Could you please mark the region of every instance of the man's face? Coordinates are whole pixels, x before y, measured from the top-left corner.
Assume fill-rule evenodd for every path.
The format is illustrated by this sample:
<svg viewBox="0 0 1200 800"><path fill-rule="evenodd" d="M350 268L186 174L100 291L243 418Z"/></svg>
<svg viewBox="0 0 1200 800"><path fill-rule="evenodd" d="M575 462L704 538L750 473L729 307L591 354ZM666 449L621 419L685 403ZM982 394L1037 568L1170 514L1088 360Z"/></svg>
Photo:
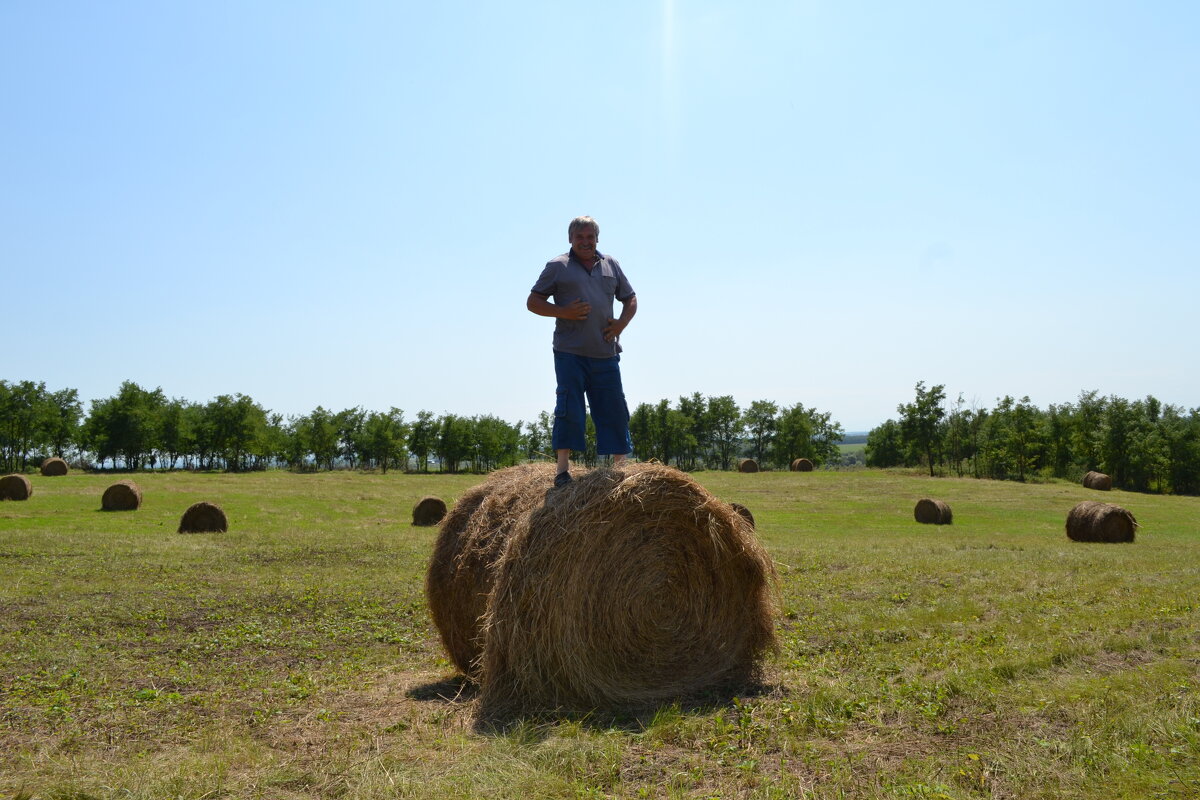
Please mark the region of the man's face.
<svg viewBox="0 0 1200 800"><path fill-rule="evenodd" d="M581 259L590 261L595 258L598 239L596 231L592 227L585 226L574 229L569 236L569 241L577 256Z"/></svg>

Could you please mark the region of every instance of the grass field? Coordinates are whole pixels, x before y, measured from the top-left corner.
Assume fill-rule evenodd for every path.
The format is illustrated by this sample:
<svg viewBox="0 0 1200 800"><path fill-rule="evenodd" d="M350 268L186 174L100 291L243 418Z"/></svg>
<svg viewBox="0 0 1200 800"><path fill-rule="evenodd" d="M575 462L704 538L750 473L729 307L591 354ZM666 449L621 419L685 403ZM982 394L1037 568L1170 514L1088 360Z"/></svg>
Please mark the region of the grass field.
<svg viewBox="0 0 1200 800"><path fill-rule="evenodd" d="M146 500L140 512L100 513L99 497L113 476L36 477L30 501L0 503L0 798L490 798L659 797L702 798L1200 798L1200 499L1092 492L1066 484L1022 485L858 469L852 472L700 473L695 477L717 496L749 506L780 572L780 648L767 665L765 685L728 702L666 706L637 717L588 717L525 722L500 732L476 729L472 694L455 680L427 616L422 581L435 530L409 525L413 503L428 493L452 501L481 477L353 474L138 475ZM1091 545L1068 542L1062 529L1067 511L1081 499L1103 499L1129 507L1142 525L1132 545ZM201 498L222 504L231 520L227 534L175 534L182 509ZM948 528L916 525L912 505L926 495L950 502L956 523Z"/></svg>

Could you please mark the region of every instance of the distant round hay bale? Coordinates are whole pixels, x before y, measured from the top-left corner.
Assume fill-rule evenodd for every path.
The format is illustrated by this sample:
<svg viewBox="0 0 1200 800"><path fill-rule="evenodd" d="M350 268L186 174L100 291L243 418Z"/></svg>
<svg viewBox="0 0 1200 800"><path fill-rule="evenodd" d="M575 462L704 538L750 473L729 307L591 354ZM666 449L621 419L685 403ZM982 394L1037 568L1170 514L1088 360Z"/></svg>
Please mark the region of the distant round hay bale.
<svg viewBox="0 0 1200 800"><path fill-rule="evenodd" d="M809 472L814 470L813 462L806 458L797 458L792 461L790 467L791 471Z"/></svg>
<svg viewBox="0 0 1200 800"><path fill-rule="evenodd" d="M412 518L412 524L418 526L432 526L437 524L447 515L447 507L445 502L436 496L425 496L413 507Z"/></svg>
<svg viewBox="0 0 1200 800"><path fill-rule="evenodd" d="M228 528L227 518L223 510L218 505L204 501L192 505L186 510L181 519L178 532L182 533L226 532Z"/></svg>
<svg viewBox="0 0 1200 800"><path fill-rule="evenodd" d="M1110 476L1106 474L1094 471L1088 471L1083 478L1082 485L1086 488L1104 491L1110 491L1112 488L1112 480Z"/></svg>
<svg viewBox="0 0 1200 800"><path fill-rule="evenodd" d="M755 520L750 510L746 506L736 502L730 504L732 508L748 522L752 528L756 528Z"/></svg>
<svg viewBox="0 0 1200 800"><path fill-rule="evenodd" d="M742 473L757 473L759 470L759 465L755 460L747 458L739 460L738 465L738 471Z"/></svg>
<svg viewBox="0 0 1200 800"><path fill-rule="evenodd" d="M68 474L68 465L62 458L56 457L51 457L43 460L40 469L41 475L49 477L60 476L64 476Z"/></svg>
<svg viewBox="0 0 1200 800"><path fill-rule="evenodd" d="M761 656L775 644L772 590L775 569L746 520L684 473L663 465L638 464L591 472L517 516L495 566L494 583L485 614L480 677L482 715L501 716L518 712L638 707L742 682L755 676Z"/></svg>
<svg viewBox="0 0 1200 800"><path fill-rule="evenodd" d="M109 511L127 511L139 509L143 499L141 491L137 484L131 480L121 480L109 486L102 495L102 510Z"/></svg>
<svg viewBox="0 0 1200 800"><path fill-rule="evenodd" d="M569 492L572 485L554 490L555 464L537 463L516 466L491 473L485 481L466 492L454 505L442 521L426 577L426 593L431 615L447 652L454 664L466 676L478 678L478 660L482 652L482 623L493 584L495 563L506 546L514 525L522 514L546 501L547 492Z"/></svg>
<svg viewBox="0 0 1200 800"><path fill-rule="evenodd" d="M1095 501L1082 501L1069 512L1066 522L1066 532L1069 539L1080 542L1121 543L1134 541L1137 523L1132 513L1117 505Z"/></svg>
<svg viewBox="0 0 1200 800"><path fill-rule="evenodd" d="M0 478L0 500L10 500L19 501L28 500L33 491L32 484L27 476L20 474L11 474Z"/></svg>
<svg viewBox="0 0 1200 800"><path fill-rule="evenodd" d="M952 523L952 512L950 506L944 501L926 498L918 501L914 509L914 515L917 522L924 524L944 525Z"/></svg>

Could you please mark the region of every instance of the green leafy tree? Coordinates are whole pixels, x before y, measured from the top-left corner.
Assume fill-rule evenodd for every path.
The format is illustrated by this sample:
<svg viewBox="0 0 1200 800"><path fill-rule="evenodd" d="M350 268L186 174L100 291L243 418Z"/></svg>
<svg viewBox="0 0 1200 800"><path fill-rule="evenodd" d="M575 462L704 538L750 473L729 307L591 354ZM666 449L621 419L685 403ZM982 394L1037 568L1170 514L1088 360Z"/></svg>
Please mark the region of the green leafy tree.
<svg viewBox="0 0 1200 800"><path fill-rule="evenodd" d="M375 465L385 474L396 464L403 464L407 459L406 445L408 429L403 420L403 410L392 406L388 412L370 412L364 420L360 434L359 450L362 456L364 465Z"/></svg>
<svg viewBox="0 0 1200 800"><path fill-rule="evenodd" d="M440 419L438 425L438 433L435 445L435 453L439 460L442 470L457 474L463 461L471 458L475 447L473 425L469 419L452 414L445 414Z"/></svg>
<svg viewBox="0 0 1200 800"><path fill-rule="evenodd" d="M690 421L686 449L682 456L681 463L685 469L693 470L700 466L706 453L711 449L712 437L710 418L706 399L698 391L689 396L680 396L677 410Z"/></svg>
<svg viewBox="0 0 1200 800"><path fill-rule="evenodd" d="M772 459L776 464L787 467L797 458L809 458L815 465L823 460L817 454L814 444L814 429L812 417L802 404L797 403L795 406L783 408L778 417L772 452Z"/></svg>
<svg viewBox="0 0 1200 800"><path fill-rule="evenodd" d="M473 456L474 468L478 471L486 472L501 466L511 465L515 463L519 452L520 434L519 429L492 415L484 415L472 418L473 440Z"/></svg>
<svg viewBox="0 0 1200 800"><path fill-rule="evenodd" d="M29 465L29 457L33 450L44 443L44 429L46 424L48 399L44 382L21 381L11 384L0 382L0 451L5 471L27 470Z"/></svg>
<svg viewBox="0 0 1200 800"><path fill-rule="evenodd" d="M737 450L739 441L744 428L741 412L733 396L708 397L708 422L712 437L712 444L717 463L722 470L731 469Z"/></svg>
<svg viewBox="0 0 1200 800"><path fill-rule="evenodd" d="M866 465L872 467L885 468L903 465L905 461L905 448L900 423L890 419L868 432L865 454Z"/></svg>
<svg viewBox="0 0 1200 800"><path fill-rule="evenodd" d="M653 459L663 460L660 453L661 437L658 430L658 418L655 407L647 403L640 403L634 410L630 418L630 431L634 449L634 455L638 460L646 461Z"/></svg>
<svg viewBox="0 0 1200 800"><path fill-rule="evenodd" d="M430 454L434 452L438 434L438 424L434 414L425 410L419 411L409 433L408 448L416 460L417 469L422 472L428 472Z"/></svg>
<svg viewBox="0 0 1200 800"><path fill-rule="evenodd" d="M905 441L919 453L928 465L931 477L935 474L936 455L940 446L939 425L945 414L943 403L945 399L944 385L936 385L926 390L923 380L915 385L916 396L913 402L899 405L900 422Z"/></svg>
<svg viewBox="0 0 1200 800"><path fill-rule="evenodd" d="M93 402L87 419L84 424L84 441L103 465L105 460L121 458L126 469L137 470L142 468L160 447L161 411L167 403L161 387L149 392L130 380L121 384L116 396Z"/></svg>
<svg viewBox="0 0 1200 800"><path fill-rule="evenodd" d="M744 413L742 422L749 438L749 451L756 461L763 463L765 454L770 447L776 431L777 423L778 406L774 402L762 400L753 401Z"/></svg>

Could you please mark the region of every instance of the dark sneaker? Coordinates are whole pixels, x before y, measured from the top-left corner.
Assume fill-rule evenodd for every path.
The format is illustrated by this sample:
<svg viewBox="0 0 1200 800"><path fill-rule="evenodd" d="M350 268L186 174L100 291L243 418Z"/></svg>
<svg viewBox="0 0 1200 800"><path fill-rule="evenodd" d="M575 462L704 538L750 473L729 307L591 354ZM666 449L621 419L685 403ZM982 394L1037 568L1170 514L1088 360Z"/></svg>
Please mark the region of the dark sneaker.
<svg viewBox="0 0 1200 800"><path fill-rule="evenodd" d="M572 479L569 472L564 471L557 474L554 480L554 484L555 488L564 486L572 482Z"/></svg>

